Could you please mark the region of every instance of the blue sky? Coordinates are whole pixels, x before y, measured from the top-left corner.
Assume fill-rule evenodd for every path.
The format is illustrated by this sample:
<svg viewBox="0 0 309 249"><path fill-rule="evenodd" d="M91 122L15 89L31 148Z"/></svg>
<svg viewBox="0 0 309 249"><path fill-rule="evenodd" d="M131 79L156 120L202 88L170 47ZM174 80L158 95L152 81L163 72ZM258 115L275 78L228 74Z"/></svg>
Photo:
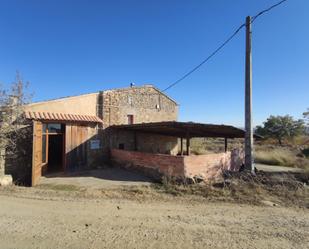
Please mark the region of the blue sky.
<svg viewBox="0 0 309 249"><path fill-rule="evenodd" d="M242 23L247 15L253 15L279 0L213 0L158 0L154 1L138 0L89 1L73 0L34 1L30 0L0 0L0 83L9 83L13 81L16 69L21 72L24 79L30 81L35 101L91 92L118 87L128 87L131 81L138 85L149 83L163 89L176 80L205 58L210 53ZM255 124L261 124L270 114L279 115L290 114L299 119L309 105L309 0L290 0L279 7L259 18L253 25L253 116ZM215 57L211 61L178 85L166 92L180 104L179 120L212 123L222 123L243 126L244 118L244 82L245 36L244 29Z"/></svg>

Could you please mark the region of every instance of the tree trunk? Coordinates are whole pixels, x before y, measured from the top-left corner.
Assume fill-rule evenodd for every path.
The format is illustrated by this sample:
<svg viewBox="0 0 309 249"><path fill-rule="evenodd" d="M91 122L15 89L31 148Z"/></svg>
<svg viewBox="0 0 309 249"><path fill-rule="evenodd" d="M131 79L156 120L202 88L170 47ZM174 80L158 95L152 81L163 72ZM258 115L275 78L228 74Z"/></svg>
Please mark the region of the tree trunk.
<svg viewBox="0 0 309 249"><path fill-rule="evenodd" d="M280 146L282 146L282 140L279 136L278 141Z"/></svg>
<svg viewBox="0 0 309 249"><path fill-rule="evenodd" d="M5 172L5 151L4 149L0 149L0 177L3 176L4 176Z"/></svg>

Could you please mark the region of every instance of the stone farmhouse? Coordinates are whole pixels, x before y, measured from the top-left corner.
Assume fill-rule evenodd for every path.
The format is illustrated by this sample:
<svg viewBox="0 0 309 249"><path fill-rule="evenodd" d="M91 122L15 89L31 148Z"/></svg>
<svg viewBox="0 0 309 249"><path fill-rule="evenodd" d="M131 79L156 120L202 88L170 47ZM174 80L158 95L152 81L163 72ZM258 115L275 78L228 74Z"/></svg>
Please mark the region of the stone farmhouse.
<svg viewBox="0 0 309 249"><path fill-rule="evenodd" d="M29 124L24 128L29 130L28 140L21 142L23 154L15 156L22 160L5 160L5 173L13 176L14 181L27 182L32 186L38 184L41 176L56 172L71 172L88 169L95 168L106 163L116 164L124 167L138 169L155 178L165 175L181 178L201 177L207 179L214 177L226 170L238 170L242 163L243 157L239 151L227 151L227 139L244 137L244 131L231 126L177 122L178 114L178 105L175 101L152 85L140 86L109 90L33 103L25 106L24 112ZM207 155L190 155L190 141L191 137L220 137L225 138L225 152Z"/></svg>

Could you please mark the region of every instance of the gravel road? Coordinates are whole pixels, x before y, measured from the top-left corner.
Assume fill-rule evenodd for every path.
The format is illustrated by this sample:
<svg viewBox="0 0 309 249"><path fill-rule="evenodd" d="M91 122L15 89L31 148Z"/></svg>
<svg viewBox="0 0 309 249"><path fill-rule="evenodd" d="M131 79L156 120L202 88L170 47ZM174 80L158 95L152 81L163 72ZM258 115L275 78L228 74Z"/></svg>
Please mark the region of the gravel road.
<svg viewBox="0 0 309 249"><path fill-rule="evenodd" d="M309 213L308 209L250 206L225 203L209 203L205 202L195 203L174 200L166 201L147 201L143 202L131 200L105 199L96 200L82 199L75 200L69 199L44 200L40 199L0 195L0 248L10 249L27 248L70 248L74 249L99 248L195 248L290 248L307 249L309 244Z"/></svg>

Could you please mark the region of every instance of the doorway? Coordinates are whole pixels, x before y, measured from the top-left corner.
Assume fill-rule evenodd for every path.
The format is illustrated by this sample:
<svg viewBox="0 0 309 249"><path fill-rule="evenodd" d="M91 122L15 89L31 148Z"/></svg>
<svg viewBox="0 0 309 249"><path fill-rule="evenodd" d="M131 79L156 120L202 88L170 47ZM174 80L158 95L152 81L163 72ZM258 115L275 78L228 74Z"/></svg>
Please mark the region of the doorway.
<svg viewBox="0 0 309 249"><path fill-rule="evenodd" d="M47 168L47 173L53 173L59 171L61 171L63 167L62 168L63 162L63 134L59 134L55 135L49 135L48 142L48 154L49 156Z"/></svg>
<svg viewBox="0 0 309 249"><path fill-rule="evenodd" d="M43 125L42 148L42 175L58 172L64 170L64 159L65 129L65 125L56 123L47 123Z"/></svg>

